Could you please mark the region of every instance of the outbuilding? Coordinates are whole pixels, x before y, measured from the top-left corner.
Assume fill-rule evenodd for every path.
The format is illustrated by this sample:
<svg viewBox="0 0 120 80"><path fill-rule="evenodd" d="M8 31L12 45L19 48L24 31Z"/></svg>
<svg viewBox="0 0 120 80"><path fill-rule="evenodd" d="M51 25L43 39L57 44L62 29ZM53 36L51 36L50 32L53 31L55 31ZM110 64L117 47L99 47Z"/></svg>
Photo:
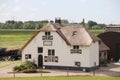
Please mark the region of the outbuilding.
<svg viewBox="0 0 120 80"><path fill-rule="evenodd" d="M108 52L108 59L114 61L118 61L120 58L120 26L118 25L116 26L107 26L105 32L100 34L100 35L97 36L106 44L104 45L107 45L108 46L110 50Z"/></svg>

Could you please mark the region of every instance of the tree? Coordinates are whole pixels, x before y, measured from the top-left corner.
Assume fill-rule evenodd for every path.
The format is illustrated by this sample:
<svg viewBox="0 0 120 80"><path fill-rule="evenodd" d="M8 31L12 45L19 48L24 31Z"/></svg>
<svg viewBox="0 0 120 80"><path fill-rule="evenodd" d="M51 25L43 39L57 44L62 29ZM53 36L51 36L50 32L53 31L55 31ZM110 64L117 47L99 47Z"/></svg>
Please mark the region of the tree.
<svg viewBox="0 0 120 80"><path fill-rule="evenodd" d="M61 23L68 24L70 22L68 20L64 19L63 20L62 18Z"/></svg>
<svg viewBox="0 0 120 80"><path fill-rule="evenodd" d="M107 26L105 24L98 24L99 29L103 29Z"/></svg>
<svg viewBox="0 0 120 80"><path fill-rule="evenodd" d="M93 26L97 25L97 23L93 21L89 20L91 21L88 21L89 30L90 28L91 30Z"/></svg>

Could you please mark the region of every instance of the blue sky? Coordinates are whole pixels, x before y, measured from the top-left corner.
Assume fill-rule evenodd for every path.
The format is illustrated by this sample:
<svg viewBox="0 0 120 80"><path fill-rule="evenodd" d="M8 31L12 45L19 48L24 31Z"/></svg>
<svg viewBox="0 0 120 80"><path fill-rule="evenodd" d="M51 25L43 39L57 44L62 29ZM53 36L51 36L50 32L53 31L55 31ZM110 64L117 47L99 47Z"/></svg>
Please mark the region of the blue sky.
<svg viewBox="0 0 120 80"><path fill-rule="evenodd" d="M120 0L0 0L0 22L4 22L8 20L14 20L12 19L19 21L27 21L31 20L35 21L42 20L54 20L55 17L61 17L63 19L67 19L71 22L81 22L84 17L85 19L85 21L91 20L95 21L99 23L114 24L120 24Z"/></svg>

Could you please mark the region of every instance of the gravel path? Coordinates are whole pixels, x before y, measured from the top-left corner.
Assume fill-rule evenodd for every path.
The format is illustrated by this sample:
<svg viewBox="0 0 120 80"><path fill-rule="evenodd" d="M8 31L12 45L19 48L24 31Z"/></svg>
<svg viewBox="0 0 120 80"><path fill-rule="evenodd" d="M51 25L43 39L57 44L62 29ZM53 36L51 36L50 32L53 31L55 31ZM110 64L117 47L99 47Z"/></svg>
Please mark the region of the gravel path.
<svg viewBox="0 0 120 80"><path fill-rule="evenodd" d="M120 78L120 63L112 63L107 66L109 67L100 67L97 71L96 69L95 75L98 76L119 76ZM68 76L66 75L73 76L81 75L84 76L93 76L93 72L89 72L75 71L69 71L67 74L67 71L63 70L46 70L51 73L42 73L42 76ZM0 78L5 77L14 77L14 74L9 72L12 72L12 68L20 63L16 63L2 68L0 68ZM41 73L17 73L16 72L15 77L30 77L37 76L41 76Z"/></svg>

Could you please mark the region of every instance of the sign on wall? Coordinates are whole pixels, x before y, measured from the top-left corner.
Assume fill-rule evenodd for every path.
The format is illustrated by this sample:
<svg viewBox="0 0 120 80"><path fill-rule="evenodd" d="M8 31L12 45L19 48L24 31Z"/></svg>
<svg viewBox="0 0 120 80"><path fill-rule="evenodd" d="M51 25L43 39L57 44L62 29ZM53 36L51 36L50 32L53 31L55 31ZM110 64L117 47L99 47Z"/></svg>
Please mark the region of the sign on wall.
<svg viewBox="0 0 120 80"><path fill-rule="evenodd" d="M43 45L46 46L52 46L52 41L43 41Z"/></svg>

